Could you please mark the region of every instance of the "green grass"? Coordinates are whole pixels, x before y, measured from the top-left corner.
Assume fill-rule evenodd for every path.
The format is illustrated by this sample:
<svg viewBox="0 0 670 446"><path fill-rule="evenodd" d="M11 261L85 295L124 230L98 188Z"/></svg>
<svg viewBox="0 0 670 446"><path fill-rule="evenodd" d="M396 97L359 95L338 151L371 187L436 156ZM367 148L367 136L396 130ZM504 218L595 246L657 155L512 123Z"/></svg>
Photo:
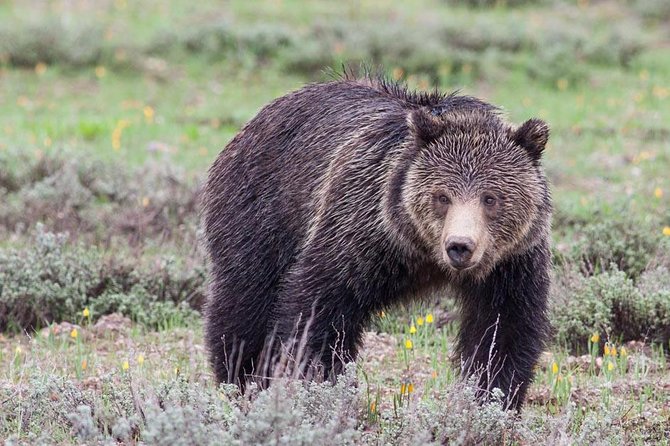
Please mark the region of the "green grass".
<svg viewBox="0 0 670 446"><path fill-rule="evenodd" d="M62 307L67 320L34 333L16 322L0 335L0 437L35 445L46 439L58 445L114 439L166 445L171 438L195 444L222 438L246 444L280 438L299 443L395 444L472 441L524 444L563 440L571 444L668 444L670 422L666 333L669 314L663 300L670 283L667 226L670 232L670 38L662 21L668 12L662 1L599 2L555 0L470 9L467 1L434 0L345 2L291 0L171 2L9 0L0 6L0 170L0 260L47 269L29 256L35 246L34 227L39 219L47 231L70 231L63 272L95 256L86 267L107 280L108 295L133 322L95 329L100 313L85 318L71 300ZM383 63L389 75L420 89L460 90L500 105L513 123L539 116L551 124L552 134L545 158L555 204L553 238L557 267L553 302L558 328L578 327L580 335L552 343L540 362L525 412L513 420L497 405L479 407L449 360L458 326L451 319L454 303L442 298L390 312L374 320L354 373L359 386L302 386L287 382L242 398L229 388L216 388L205 356L201 326L170 303L165 317L147 303L201 291L202 254L197 247L196 186L219 151L264 104L308 82L329 78L326 70L360 62ZM656 344L640 333L619 333L622 323L610 306L594 316L573 302L589 305L609 291L630 310L637 328L659 336ZM172 295L161 288L161 259L176 257L176 267L167 271ZM43 277L25 286L35 295L54 285ZM89 290L74 299L80 307L92 302L98 295ZM640 298L633 302L622 295L621 282ZM69 168L80 171L76 182L64 182ZM144 284L141 291L123 288L123 281ZM617 348L617 356L603 354L606 341ZM598 330L597 344L588 339Z"/></svg>
<svg viewBox="0 0 670 446"><path fill-rule="evenodd" d="M297 80L286 79L276 74L261 78L250 73L227 73L224 68L209 67L202 63L197 62L168 84L148 77L106 71L104 77L98 79L93 68L82 73L73 73L56 67L50 68L42 75L24 71L7 71L1 80L6 102L15 106L3 108L0 117L3 123L1 148L31 148L35 154L66 149L85 152L107 160L121 160L138 166L150 159L164 160L200 174L245 121L259 110L265 103L289 89L299 85ZM121 128L118 147L113 145L113 135L116 128Z"/></svg>

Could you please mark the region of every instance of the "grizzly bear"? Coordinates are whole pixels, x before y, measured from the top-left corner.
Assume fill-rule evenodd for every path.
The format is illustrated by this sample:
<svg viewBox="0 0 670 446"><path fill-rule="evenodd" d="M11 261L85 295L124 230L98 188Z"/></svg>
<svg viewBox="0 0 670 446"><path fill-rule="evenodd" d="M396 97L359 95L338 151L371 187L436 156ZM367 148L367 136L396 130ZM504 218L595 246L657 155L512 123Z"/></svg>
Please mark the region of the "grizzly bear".
<svg viewBox="0 0 670 446"><path fill-rule="evenodd" d="M371 316L392 305L439 290L448 290L459 302L461 317L456 353L465 375L477 373L482 393L497 387L505 393L512 408L522 405L537 360L545 344L549 327L546 311L549 284L551 199L541 159L549 134L548 125L534 118L517 127L505 121L496 107L473 97L456 94L410 92L405 86L377 77L358 79L347 76L327 83L313 84L275 100L260 111L222 151L210 169L203 196L203 237L210 260L210 285L204 315L206 340L217 381L244 384L251 379L272 377L287 346L300 344L300 355L328 377L341 372L344 363L356 357L362 334Z"/></svg>

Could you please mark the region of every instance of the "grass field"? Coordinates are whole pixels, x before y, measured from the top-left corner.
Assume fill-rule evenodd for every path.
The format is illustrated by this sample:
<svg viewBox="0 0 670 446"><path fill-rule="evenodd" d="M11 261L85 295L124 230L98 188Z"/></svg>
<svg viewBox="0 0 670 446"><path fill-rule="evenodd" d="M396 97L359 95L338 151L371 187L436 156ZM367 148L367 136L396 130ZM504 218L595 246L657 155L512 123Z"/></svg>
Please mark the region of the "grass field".
<svg viewBox="0 0 670 446"><path fill-rule="evenodd" d="M307 2L289 0L172 2L112 0L11 0L0 3L0 441L9 444L458 444L668 444L670 436L670 174L670 8L664 0L446 0ZM512 123L539 116L551 125L552 135L545 159L555 202L553 233L555 263L551 315L555 338L543 356L523 413L505 412L504 400L478 405L470 383L460 381L458 367L449 362L457 329L453 303L447 295L378 316L368 330L362 355L337 385L303 384L285 378L268 390L239 395L233 387L215 387L206 358L199 315L206 281L204 256L199 246L197 194L208 165L245 122L270 100L309 82L329 79L329 69L358 65L383 66L388 76L418 89L460 90L501 106Z"/></svg>

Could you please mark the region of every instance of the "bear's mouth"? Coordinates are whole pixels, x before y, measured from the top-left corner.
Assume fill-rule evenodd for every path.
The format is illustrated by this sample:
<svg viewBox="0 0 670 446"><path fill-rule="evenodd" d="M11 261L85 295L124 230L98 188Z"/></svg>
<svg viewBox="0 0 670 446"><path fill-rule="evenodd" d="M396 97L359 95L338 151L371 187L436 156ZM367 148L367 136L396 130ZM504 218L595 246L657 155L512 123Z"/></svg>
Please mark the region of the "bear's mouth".
<svg viewBox="0 0 670 446"><path fill-rule="evenodd" d="M479 262L456 263L449 261L448 260L447 264L450 270L461 273L462 272L471 271L476 269L479 264Z"/></svg>
<svg viewBox="0 0 670 446"><path fill-rule="evenodd" d="M469 263L471 262L463 263L457 263L449 260L448 264L450 268L456 271L466 271L472 269L477 266L477 263Z"/></svg>
<svg viewBox="0 0 670 446"><path fill-rule="evenodd" d="M463 278L468 277L475 279L484 277L490 273L491 269L491 257L485 254L477 253L469 261L465 262L452 261L445 250L443 248L441 262L443 270L453 278L459 277Z"/></svg>

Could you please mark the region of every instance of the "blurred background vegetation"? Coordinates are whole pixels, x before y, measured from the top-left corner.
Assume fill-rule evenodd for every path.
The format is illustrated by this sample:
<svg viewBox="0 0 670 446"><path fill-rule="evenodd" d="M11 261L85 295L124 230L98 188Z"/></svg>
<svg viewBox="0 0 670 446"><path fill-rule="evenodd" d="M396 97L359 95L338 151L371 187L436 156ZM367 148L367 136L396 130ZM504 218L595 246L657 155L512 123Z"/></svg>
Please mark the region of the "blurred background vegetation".
<svg viewBox="0 0 670 446"><path fill-rule="evenodd" d="M341 67L379 66L389 77L417 89L461 90L501 106L512 123L538 116L551 124L552 135L545 159L555 201L554 238L555 279L552 294L552 319L555 329L554 355L593 353L594 333L613 343L652 342L663 352L670 338L670 2L662 0L406 0L332 1L262 0L256 1L4 0L0 5L0 331L8 336L36 331L52 323L81 321L82 308L90 309L92 321L112 312L125 314L145 333L182 327L199 332L198 313L204 296L205 262L198 244L198 192L208 166L238 130L267 102L309 82L328 80ZM445 340L453 334L452 302L441 298L417 308L401 309L376 322L371 330L401 338L419 313L443 314ZM201 357L190 361L201 369L190 378L206 376ZM8 352L12 341L0 336L0 345ZM394 381L383 374L370 378L377 382ZM553 380L551 398L560 387ZM441 348L426 341L429 351Z"/></svg>

